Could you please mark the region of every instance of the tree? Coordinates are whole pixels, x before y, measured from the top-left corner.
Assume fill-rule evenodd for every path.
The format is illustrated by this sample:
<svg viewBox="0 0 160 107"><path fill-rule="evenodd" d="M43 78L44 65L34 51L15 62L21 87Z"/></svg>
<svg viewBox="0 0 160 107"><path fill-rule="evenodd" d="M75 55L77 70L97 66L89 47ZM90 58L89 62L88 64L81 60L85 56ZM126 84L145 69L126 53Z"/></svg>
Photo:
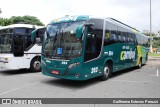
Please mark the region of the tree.
<svg viewBox="0 0 160 107"><path fill-rule="evenodd" d="M0 26L6 26L12 24L12 21L10 19L6 18L0 18Z"/></svg>
<svg viewBox="0 0 160 107"><path fill-rule="evenodd" d="M150 36L150 33L143 33L144 35L149 36ZM154 35L156 34L152 33L152 37L156 36Z"/></svg>
<svg viewBox="0 0 160 107"><path fill-rule="evenodd" d="M159 37L155 37L157 36L153 33L152 34L153 39L152 40L152 44L153 48L158 48L160 45L160 38ZM150 37L150 33L146 33L144 34ZM152 38L149 38L149 46L150 44L150 39Z"/></svg>
<svg viewBox="0 0 160 107"><path fill-rule="evenodd" d="M13 24L20 24L18 23L25 24L31 24L35 25L44 26L44 25L37 17L31 16L13 16L9 19L11 20Z"/></svg>
<svg viewBox="0 0 160 107"><path fill-rule="evenodd" d="M12 24L29 24L43 26L45 25L36 17L32 16L13 16L10 18L0 18L0 26L6 26Z"/></svg>
<svg viewBox="0 0 160 107"><path fill-rule="evenodd" d="M155 48L159 48L160 46L160 37L154 37L153 40L153 47Z"/></svg>

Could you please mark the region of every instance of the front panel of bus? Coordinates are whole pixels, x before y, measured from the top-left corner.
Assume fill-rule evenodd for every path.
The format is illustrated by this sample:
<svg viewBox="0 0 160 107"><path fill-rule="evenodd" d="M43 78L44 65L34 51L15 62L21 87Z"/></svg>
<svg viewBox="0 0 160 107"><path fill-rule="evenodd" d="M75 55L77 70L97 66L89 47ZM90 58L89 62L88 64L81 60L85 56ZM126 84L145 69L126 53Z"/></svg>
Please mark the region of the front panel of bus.
<svg viewBox="0 0 160 107"><path fill-rule="evenodd" d="M102 19L91 19L86 22L87 21L77 21L60 23L52 24L47 26L43 44L42 49L42 73L46 75L55 77L60 78L76 80L84 80L92 78L102 74L101 69L102 71L102 66L103 60L96 60L98 59L102 59L101 56L102 49L103 29L104 25L103 27L104 20ZM80 39L76 38L76 29L79 25L83 25L84 26L83 35ZM85 25L85 23L94 23L94 25L93 26L88 24L89 25Z"/></svg>
<svg viewBox="0 0 160 107"><path fill-rule="evenodd" d="M20 58L23 57L24 53L25 50L29 48L32 43L31 38L31 31L34 29L28 28L7 28L9 29L5 29L1 30L0 41L0 60L1 64L0 67L7 69L18 69L22 67L23 69L23 60ZM18 64L16 65L13 63L17 62Z"/></svg>
<svg viewBox="0 0 160 107"><path fill-rule="evenodd" d="M75 72L78 71L81 69L81 64L83 61L82 55L83 51L82 49L83 45L83 43L82 38L78 39L77 39L75 35L76 31L76 27L85 23L85 21L72 21L70 22L65 22L61 23L51 24L46 27L46 30L43 44L42 49L42 64L43 74L54 76L61 78L76 79L74 78L79 77L79 72Z"/></svg>

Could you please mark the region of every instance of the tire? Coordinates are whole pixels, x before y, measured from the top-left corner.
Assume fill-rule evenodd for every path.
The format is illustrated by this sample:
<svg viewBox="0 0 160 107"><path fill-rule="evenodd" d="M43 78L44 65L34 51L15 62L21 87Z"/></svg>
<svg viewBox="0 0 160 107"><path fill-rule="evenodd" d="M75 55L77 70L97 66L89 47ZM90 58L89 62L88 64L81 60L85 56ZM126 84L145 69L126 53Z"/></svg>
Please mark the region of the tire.
<svg viewBox="0 0 160 107"><path fill-rule="evenodd" d="M41 70L41 61L40 57L38 57L33 59L32 60L30 66L30 70L34 72L40 72Z"/></svg>
<svg viewBox="0 0 160 107"><path fill-rule="evenodd" d="M112 73L112 68L111 70L112 67L108 64L107 63L104 67L103 74L100 78L103 82L104 81L108 79L111 75Z"/></svg>
<svg viewBox="0 0 160 107"><path fill-rule="evenodd" d="M139 68L137 69L141 69L142 65L142 61L140 57L139 63L137 67Z"/></svg>

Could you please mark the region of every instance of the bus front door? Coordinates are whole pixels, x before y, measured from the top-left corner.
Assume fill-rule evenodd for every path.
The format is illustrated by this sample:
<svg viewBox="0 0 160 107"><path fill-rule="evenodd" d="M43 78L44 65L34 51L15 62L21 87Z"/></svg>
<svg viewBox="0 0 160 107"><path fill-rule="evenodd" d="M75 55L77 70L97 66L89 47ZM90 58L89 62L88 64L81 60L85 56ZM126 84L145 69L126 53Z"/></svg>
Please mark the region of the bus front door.
<svg viewBox="0 0 160 107"><path fill-rule="evenodd" d="M14 35L13 38L13 52L15 57L19 57L24 55L24 50L25 40L24 42L25 38L24 40L24 35Z"/></svg>
<svg viewBox="0 0 160 107"><path fill-rule="evenodd" d="M86 39L85 53L84 56L84 67L83 67L86 74L89 75L91 76L89 77L95 77L100 74L101 70L102 70L103 66L102 67L103 60L101 60L99 56L100 56L102 43L102 32L99 34L98 34L95 32L91 33L88 33Z"/></svg>

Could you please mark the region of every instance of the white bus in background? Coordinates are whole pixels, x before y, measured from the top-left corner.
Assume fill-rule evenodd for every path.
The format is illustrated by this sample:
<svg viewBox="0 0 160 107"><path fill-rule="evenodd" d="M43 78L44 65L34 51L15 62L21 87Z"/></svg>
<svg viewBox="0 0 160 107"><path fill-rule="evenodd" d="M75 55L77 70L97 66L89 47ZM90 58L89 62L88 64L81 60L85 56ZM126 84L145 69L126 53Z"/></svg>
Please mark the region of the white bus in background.
<svg viewBox="0 0 160 107"><path fill-rule="evenodd" d="M12 70L25 69L29 69L32 71L41 71L40 60L41 62L41 46L42 48L41 41L39 40L42 40L45 29L44 27L39 27L34 25L24 24L12 24L14 25L5 26L0 28L0 69L5 70ZM41 39L39 39L40 37Z"/></svg>

